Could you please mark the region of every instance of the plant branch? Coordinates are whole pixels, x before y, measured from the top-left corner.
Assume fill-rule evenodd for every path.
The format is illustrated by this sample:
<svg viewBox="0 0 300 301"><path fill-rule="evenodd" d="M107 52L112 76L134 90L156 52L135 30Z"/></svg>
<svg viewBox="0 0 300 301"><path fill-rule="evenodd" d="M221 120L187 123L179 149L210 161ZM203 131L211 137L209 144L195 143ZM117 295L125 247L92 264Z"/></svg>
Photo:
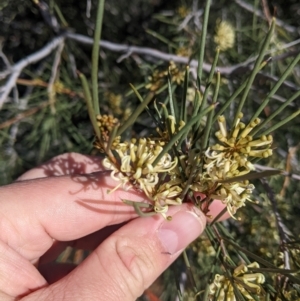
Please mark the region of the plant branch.
<svg viewBox="0 0 300 301"><path fill-rule="evenodd" d="M98 91L98 81L99 57L100 39L102 30L102 26L104 10L104 0L99 0L98 2L97 15L95 27L92 54L92 71L91 75L92 81L92 96L93 106L96 115L100 114Z"/></svg>
<svg viewBox="0 0 300 301"><path fill-rule="evenodd" d="M60 35L47 44L40 50L26 57L15 64L10 69L0 73L0 79L6 77L9 73L10 75L4 86L0 87L0 109L1 109L9 94L15 85L18 78L23 69L29 65L39 61L47 56L55 49L65 41L65 35Z"/></svg>
<svg viewBox="0 0 300 301"><path fill-rule="evenodd" d="M261 178L260 180L266 191L269 199L272 205L273 213L274 213L277 226L279 234L281 245L281 249L284 255L284 268L289 270L291 268L289 260L290 262L289 252L287 246L287 244L290 240L289 236L290 232L287 228L283 222L276 203L275 196L273 189L271 188L266 178Z"/></svg>
<svg viewBox="0 0 300 301"><path fill-rule="evenodd" d="M55 113L55 106L54 108L55 100L55 94L56 94L54 85L59 75L59 67L61 60L61 56L64 46L64 40L63 42L59 44L55 54L55 56L54 60L52 64L51 75L47 89L49 98L50 105L52 113Z"/></svg>
<svg viewBox="0 0 300 301"><path fill-rule="evenodd" d="M25 118L30 116L49 105L49 101L44 101L46 102L43 102L38 106L27 110L22 112L11 118L0 124L0 130L1 130L14 124L20 121Z"/></svg>
<svg viewBox="0 0 300 301"><path fill-rule="evenodd" d="M173 61L176 63L188 64L192 68L197 68L198 64L198 60L191 60L190 58L167 53L151 48L146 47L132 46L110 42L105 40L101 40L101 48L117 52L135 54L145 55L149 56L166 61ZM247 64L252 62L256 59L252 59L242 63L231 66L225 67L217 67L222 75L230 75L242 67L244 68ZM93 43L93 39L83 35L71 33L67 33L67 37L80 43L92 45ZM204 71L209 72L211 69L211 64L203 63L202 67Z"/></svg>
<svg viewBox="0 0 300 301"><path fill-rule="evenodd" d="M264 13L260 10L258 10L252 5L241 0L235 0L235 3L239 5L241 7L252 13L261 18L264 19L266 18ZM283 21L276 18L276 25L277 25L283 28L287 31L291 33L297 33L298 31L296 27L292 26L289 25L284 22Z"/></svg>
<svg viewBox="0 0 300 301"><path fill-rule="evenodd" d="M105 40L101 40L101 45L102 49L106 49L114 52L127 53L124 57L128 57L129 55L136 54L149 56L165 61L174 61L175 63L188 64L190 68L196 69L198 65L198 61L193 59L192 60L188 57L180 56L173 54L166 53L149 47L132 46L124 44L120 44L111 42ZM256 59L256 57L252 57L244 62L230 66L218 66L216 67L222 76L229 76L236 73L241 72L245 73L245 68L250 69L251 65ZM83 44L93 45L93 39L87 36L86 36L69 32L66 34L67 38L68 38ZM289 48L294 46L300 43L300 39L299 39L287 44L280 48L281 50ZM209 72L211 69L211 64L203 62L202 68L205 72ZM275 51L274 50L267 51L265 54ZM272 58L273 60L277 60L277 56ZM293 52L289 55L293 55L296 53ZM120 60L117 61L120 62Z"/></svg>
<svg viewBox="0 0 300 301"><path fill-rule="evenodd" d="M256 164L254 164L254 165L257 171L258 170L262 171L271 170L278 170L279 172L279 169L273 168L267 166ZM285 171L282 171L281 174L283 176L288 176L292 178L292 179L299 180L300 182L300 175L294 174L289 173Z"/></svg>
<svg viewBox="0 0 300 301"><path fill-rule="evenodd" d="M41 60L53 52L60 44L64 43L65 38L68 38L84 44L93 45L93 39L83 35L68 32L56 37L41 49L34 53L26 57L10 67L8 65L7 70L0 73L0 79L5 79L9 74L9 77L5 84L0 89L0 110L7 99L8 95L15 86L18 78L23 69L32 64ZM109 42L110 41L100 40L101 48L116 52L133 54L137 54L149 56L166 61L173 61L176 63L189 64L190 68L196 70L198 64L198 60L191 60L190 58L167 53L151 48L146 47L132 46ZM229 76L237 73L241 71L245 72L245 68L250 69L253 62L257 58L253 57L241 63L232 66L216 67L222 76ZM281 47L281 49L286 49L294 46L300 43L300 39L298 39ZM212 65L204 62L202 67L205 72L209 72ZM272 80L276 81L278 77L268 77ZM294 56L294 51L289 54ZM273 60L278 59L275 56ZM287 86L291 86L288 83ZM295 88L293 85L291 88Z"/></svg>

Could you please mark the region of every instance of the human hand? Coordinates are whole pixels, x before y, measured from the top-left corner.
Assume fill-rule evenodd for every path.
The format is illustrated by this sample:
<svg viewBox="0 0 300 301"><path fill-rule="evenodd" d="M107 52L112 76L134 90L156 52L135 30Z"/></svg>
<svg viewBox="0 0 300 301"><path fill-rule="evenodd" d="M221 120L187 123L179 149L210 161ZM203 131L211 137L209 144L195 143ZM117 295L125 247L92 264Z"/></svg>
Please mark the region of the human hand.
<svg viewBox="0 0 300 301"><path fill-rule="evenodd" d="M55 157L47 163L24 174L15 183L0 187L0 275L0 300L80 300L133 301L178 257L185 247L200 235L204 229L206 220L202 212L189 203L178 206L172 206L167 213L172 217L172 221L166 221L161 215L145 218L138 217L131 206L125 205L121 200L145 201L144 195L131 191L118 190L108 195L106 190L113 189L116 185L107 171L102 171L101 159L71 153ZM55 258L68 246L94 251L79 266L54 262ZM218 204L209 213L216 216L220 210Z"/></svg>

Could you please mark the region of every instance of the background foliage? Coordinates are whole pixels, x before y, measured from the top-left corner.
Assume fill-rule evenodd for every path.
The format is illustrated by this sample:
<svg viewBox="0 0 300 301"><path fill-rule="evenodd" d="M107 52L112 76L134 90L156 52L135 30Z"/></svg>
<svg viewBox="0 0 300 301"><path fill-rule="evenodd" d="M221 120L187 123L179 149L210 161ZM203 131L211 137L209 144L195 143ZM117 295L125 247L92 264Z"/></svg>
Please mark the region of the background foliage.
<svg viewBox="0 0 300 301"><path fill-rule="evenodd" d="M23 69L15 86L1 105L0 116L0 184L8 184L23 172L58 154L71 151L99 155L92 147L93 131L89 119L77 70L90 77L91 69L91 46L77 41L67 36L63 49L53 51L48 55ZM296 1L234 1L213 1L210 14L204 63L211 64L215 55L216 44L214 40L217 26L221 20L229 21L235 30L235 43L232 48L221 52L218 64L222 78L218 100L221 104L234 92L249 73L251 68L251 61L268 30L270 17L276 6L276 15L281 22L277 24L268 55L274 58L257 76L243 110L246 118L250 118L291 61L299 52L300 4ZM248 206L239 212L240 221L230 220L223 223L236 242L252 252L280 266L278 254L283 241L278 232L273 205L268 188L274 192L274 201L287 229L293 233L293 245L289 245L292 254L294 267L299 270L299 236L298 217L300 213L299 196L299 147L300 121L298 117L274 133L273 156L269 161L259 161L260 165L286 170L288 176L275 176L270 179L267 186L257 180L255 197L261 203ZM146 47L166 53L194 58L199 46L204 1L172 1L152 0L112 1L105 3L102 39L119 44ZM0 36L1 40L0 65L0 96L7 87L8 70L17 62L39 50L56 37L71 32L89 37L93 35L97 1L47 1L45 9L28 0L8 1L2 0L0 4ZM129 86L131 82L143 94L152 89L156 93L158 102L165 102L168 91L156 89L153 80L158 73L166 70L170 62L161 57L154 57L150 51L143 54L126 52L120 53L115 49L109 50L104 47L100 49L99 92L102 113L112 113L125 120L139 103ZM206 236L202 236L188 251L198 289L204 289L214 257L214 252ZM300 68L298 64L261 114L267 116L300 89ZM173 271L167 271L144 296L145 300L155 300L154 294L162 300L175 300L177 293ZM144 136L154 131L149 118L145 113L126 135L135 133ZM274 125L300 108L299 97L273 120ZM182 278L187 269L179 260L174 266L177 280ZM184 299L188 300L193 287L189 282L181 281L185 288ZM291 286L295 292L286 300L298 300L299 286ZM175 96L180 99L182 91L182 82L177 82ZM167 81L167 76L159 82L155 82L161 89ZM227 111L229 118L233 116L234 105ZM178 70L184 71L185 64L177 64ZM54 25L52 17L58 20L59 28ZM191 76L190 88L196 80ZM58 67L53 67L58 59Z"/></svg>

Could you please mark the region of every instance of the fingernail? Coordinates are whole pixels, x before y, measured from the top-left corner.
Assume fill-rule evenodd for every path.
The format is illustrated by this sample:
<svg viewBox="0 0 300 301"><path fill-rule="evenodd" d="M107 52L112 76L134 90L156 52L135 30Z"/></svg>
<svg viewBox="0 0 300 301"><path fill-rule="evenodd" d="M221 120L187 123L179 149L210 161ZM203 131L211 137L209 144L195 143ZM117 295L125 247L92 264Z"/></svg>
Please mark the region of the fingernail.
<svg viewBox="0 0 300 301"><path fill-rule="evenodd" d="M172 220L170 221L165 220L161 225L158 230L157 234L160 241L166 252L170 254L174 254L184 249L194 240L201 234L205 226L205 218L203 214L197 209L195 208L190 211L179 211L172 216Z"/></svg>

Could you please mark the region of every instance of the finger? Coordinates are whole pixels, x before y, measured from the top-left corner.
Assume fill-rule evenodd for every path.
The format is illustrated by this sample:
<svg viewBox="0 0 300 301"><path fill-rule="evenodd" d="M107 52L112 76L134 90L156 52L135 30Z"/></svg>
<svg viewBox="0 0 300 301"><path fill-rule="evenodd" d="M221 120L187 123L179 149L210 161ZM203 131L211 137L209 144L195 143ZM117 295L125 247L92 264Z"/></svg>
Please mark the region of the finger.
<svg viewBox="0 0 300 301"><path fill-rule="evenodd" d="M53 245L53 240L64 241L75 240L90 234L106 226L117 224L127 221L137 216L132 207L123 203L121 199L129 199L135 201L145 201L144 195L134 191L125 191L121 190L108 194L108 190L113 190L118 183L113 180L107 171L83 176L68 176L45 178L14 183L0 188L0 212L2 231L0 231L0 239L29 260L33 261L45 253Z"/></svg>
<svg viewBox="0 0 300 301"><path fill-rule="evenodd" d="M104 170L102 163L103 158L99 157L83 155L78 153L66 153L55 157L39 166L28 171L18 178L18 181L22 181L32 179L45 177L75 174L86 174ZM87 250L92 250L98 246L104 239L122 225L113 225L113 226L105 228L79 240L67 242L60 242L56 241L43 257L39 260L41 262L54 260L67 246L72 246L76 248L83 248Z"/></svg>
<svg viewBox="0 0 300 301"><path fill-rule="evenodd" d="M0 300L10 300L30 292L44 286L48 283L52 283L60 279L66 275L77 266L76 265L67 263L47 262L51 259L55 259L57 257L48 258L45 260L43 255L38 268L40 273L38 273L37 269L27 260L4 243L0 241L0 250L1 256L0 265L1 269L0 286ZM85 241L90 249L97 248L95 247L118 228L119 228L123 225L122 224L106 227L100 236L94 233L86 237ZM74 242L73 247L82 248L84 241L79 240ZM62 249L54 248L57 253L55 254L58 255ZM68 245L73 242L64 242L64 248ZM7 298L1 297L1 293L5 294ZM15 280L12 283L11 279Z"/></svg>
<svg viewBox="0 0 300 301"><path fill-rule="evenodd" d="M64 175L73 173L78 174L89 173L93 172L97 170L103 170L102 158L83 155L76 153L66 153L53 158L39 167L33 169L21 176L18 180L24 180L44 177ZM215 216L224 208L220 202L216 202L209 208L211 209L209 213L208 221L211 221L213 216ZM60 243L55 247L56 255L58 251L63 251L67 243ZM85 238L81 242L86 243ZM99 243L102 241L100 237ZM94 243L94 248L96 245ZM87 248L91 248L87 246ZM97 242L97 240L94 241Z"/></svg>
<svg viewBox="0 0 300 301"><path fill-rule="evenodd" d="M32 291L47 285L46 281L34 266L27 260L17 252L8 245L0 240L0 296L0 300L19 300L19 296L30 293Z"/></svg>
<svg viewBox="0 0 300 301"><path fill-rule="evenodd" d="M46 177L66 175L85 174L91 173L104 170L102 163L103 158L99 157L83 155L78 153L66 153L55 157L39 166L28 171L18 178L17 181L20 181L32 179Z"/></svg>
<svg viewBox="0 0 300 301"><path fill-rule="evenodd" d="M205 218L203 214L193 206L185 203L184 205L173 207L168 212L172 217L172 221L167 221L160 215L148 218L138 218L130 222L118 230L108 238L80 265L64 278L49 287L43 288L32 294L30 300L41 300L44 296L48 296L48 300L56 300L63 289L66 300L72 300L79 296L83 300L132 301L136 299L179 255L185 247L200 235L205 226Z"/></svg>
<svg viewBox="0 0 300 301"><path fill-rule="evenodd" d="M57 258L68 246L77 249L87 250L90 251L96 249L99 245L101 243L109 236L125 224L125 223L108 226L102 229L84 237L80 239L72 241L60 242L62 241L55 241L49 250L40 258L39 263L40 265L56 260Z"/></svg>
<svg viewBox="0 0 300 301"><path fill-rule="evenodd" d="M55 242L49 250L43 255L39 261L41 265L54 260L58 257L59 253L60 254L64 251L67 246L70 246L77 249L89 250L93 250L109 236L125 224L123 223L119 224L113 225L107 227L89 235L74 241L59 242L59 241ZM210 206L206 217L209 224L214 219L226 206L222 202L218 200L214 200ZM224 220L230 217L227 211L218 221Z"/></svg>

